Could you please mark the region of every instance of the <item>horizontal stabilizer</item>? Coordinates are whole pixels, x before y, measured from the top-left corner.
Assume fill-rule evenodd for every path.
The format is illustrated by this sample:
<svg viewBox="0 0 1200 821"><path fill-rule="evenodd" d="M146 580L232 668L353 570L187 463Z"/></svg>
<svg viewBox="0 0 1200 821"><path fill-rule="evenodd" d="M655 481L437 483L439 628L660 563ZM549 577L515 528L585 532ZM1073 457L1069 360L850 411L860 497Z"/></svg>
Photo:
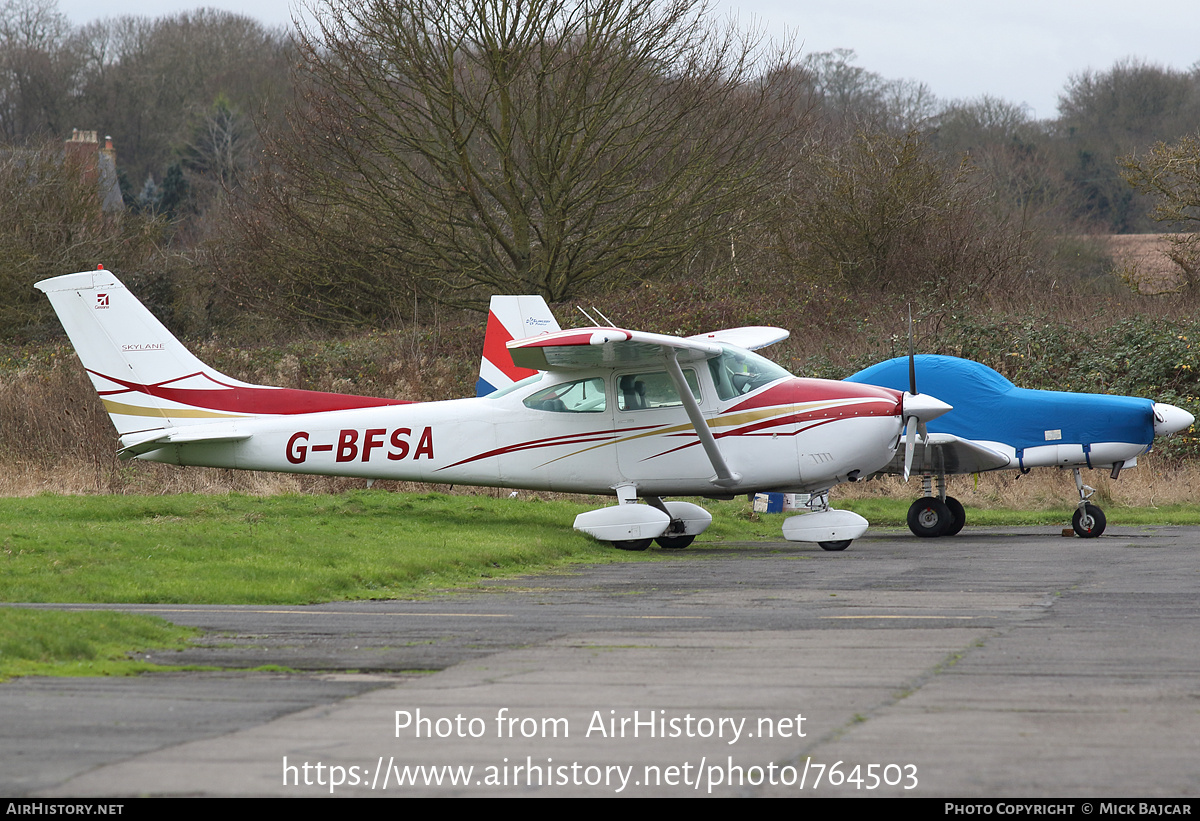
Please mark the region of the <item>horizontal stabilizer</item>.
<svg viewBox="0 0 1200 821"><path fill-rule="evenodd" d="M194 429L171 429L154 431L141 434L124 436L121 440L123 447L117 452L120 459L130 459L168 445L211 443L224 443L248 440L252 434L232 429L220 431L203 431Z"/></svg>

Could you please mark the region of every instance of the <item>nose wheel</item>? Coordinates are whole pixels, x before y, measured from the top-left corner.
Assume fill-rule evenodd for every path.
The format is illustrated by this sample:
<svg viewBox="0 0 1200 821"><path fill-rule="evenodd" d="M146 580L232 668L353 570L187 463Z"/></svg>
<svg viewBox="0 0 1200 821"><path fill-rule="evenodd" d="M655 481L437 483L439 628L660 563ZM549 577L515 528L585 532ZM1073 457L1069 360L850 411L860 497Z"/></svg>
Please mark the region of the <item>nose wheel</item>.
<svg viewBox="0 0 1200 821"><path fill-rule="evenodd" d="M1072 517L1072 527L1075 533L1082 538L1096 538L1104 532L1106 525L1106 518L1101 508L1090 503L1090 499L1095 492L1093 488L1083 484L1080 468L1075 468L1073 472L1079 496L1079 502L1077 508Z"/></svg>

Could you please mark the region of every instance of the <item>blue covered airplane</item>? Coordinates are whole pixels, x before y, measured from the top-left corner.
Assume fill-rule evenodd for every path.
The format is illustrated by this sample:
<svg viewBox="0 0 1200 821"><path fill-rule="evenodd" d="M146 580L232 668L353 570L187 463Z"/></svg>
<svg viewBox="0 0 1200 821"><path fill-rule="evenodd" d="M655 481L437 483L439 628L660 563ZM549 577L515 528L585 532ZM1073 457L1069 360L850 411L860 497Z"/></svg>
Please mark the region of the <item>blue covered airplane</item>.
<svg viewBox="0 0 1200 821"><path fill-rule="evenodd" d="M940 355L915 356L915 372L910 369L910 357L893 358L852 375L846 381L904 390L915 385L953 406L953 410L919 427L920 439L911 432L904 437L891 463L882 472L906 475L913 464L922 475L923 497L912 504L907 517L910 530L917 536L932 537L957 534L966 522L962 504L946 493L946 476L1015 467L1025 473L1032 467L1054 466L1073 469L1080 500L1071 524L1078 535L1087 538L1101 536L1107 524L1102 510L1089 501L1095 489L1082 484L1081 467L1110 469L1114 480L1123 468L1136 465L1137 456L1150 451L1153 439L1187 429L1196 421L1192 414L1176 406L1133 397L1022 389L988 366L970 360ZM936 496L933 489L934 474L938 481Z"/></svg>

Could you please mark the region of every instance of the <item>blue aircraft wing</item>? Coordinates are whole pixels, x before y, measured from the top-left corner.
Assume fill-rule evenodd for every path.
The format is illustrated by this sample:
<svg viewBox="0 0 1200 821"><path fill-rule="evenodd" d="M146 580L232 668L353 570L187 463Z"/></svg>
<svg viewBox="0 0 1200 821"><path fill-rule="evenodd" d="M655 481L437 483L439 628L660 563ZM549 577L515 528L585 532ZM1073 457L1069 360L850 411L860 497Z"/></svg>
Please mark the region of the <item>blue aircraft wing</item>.
<svg viewBox="0 0 1200 821"><path fill-rule="evenodd" d="M914 457L911 464L919 470L926 465L935 470L948 474L976 473L1016 466L1016 461L1013 457L977 442L945 433L930 433L926 442L918 438L914 446ZM905 461L906 439L901 437L897 450L891 461L878 472L888 474L903 475Z"/></svg>

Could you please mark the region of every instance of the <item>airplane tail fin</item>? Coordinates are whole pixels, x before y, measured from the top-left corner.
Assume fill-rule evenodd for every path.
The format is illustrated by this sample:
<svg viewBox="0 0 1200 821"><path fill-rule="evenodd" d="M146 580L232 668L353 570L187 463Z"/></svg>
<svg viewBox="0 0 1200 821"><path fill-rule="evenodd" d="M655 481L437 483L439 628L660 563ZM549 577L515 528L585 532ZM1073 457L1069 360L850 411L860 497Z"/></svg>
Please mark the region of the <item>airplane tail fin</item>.
<svg viewBox="0 0 1200 821"><path fill-rule="evenodd" d="M126 447L130 441L140 441L157 431L263 415L281 415L405 403L391 400L261 386L238 381L204 364L182 345L111 272L102 269L55 277L34 284L47 295Z"/></svg>
<svg viewBox="0 0 1200 821"><path fill-rule="evenodd" d="M509 341L561 330L542 296L522 296L492 295L477 388L477 396L483 396L507 387L538 372L534 370L518 367L513 363L505 344Z"/></svg>

